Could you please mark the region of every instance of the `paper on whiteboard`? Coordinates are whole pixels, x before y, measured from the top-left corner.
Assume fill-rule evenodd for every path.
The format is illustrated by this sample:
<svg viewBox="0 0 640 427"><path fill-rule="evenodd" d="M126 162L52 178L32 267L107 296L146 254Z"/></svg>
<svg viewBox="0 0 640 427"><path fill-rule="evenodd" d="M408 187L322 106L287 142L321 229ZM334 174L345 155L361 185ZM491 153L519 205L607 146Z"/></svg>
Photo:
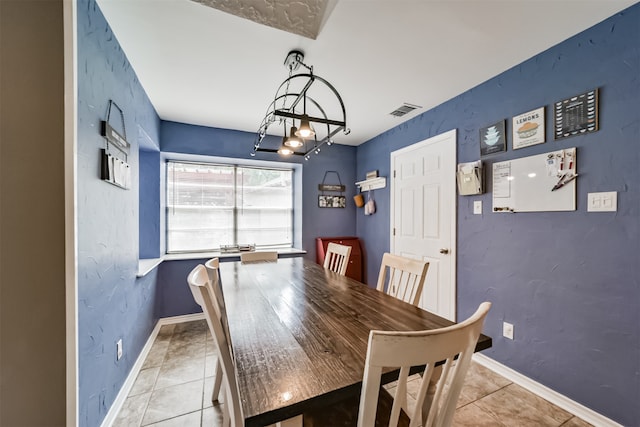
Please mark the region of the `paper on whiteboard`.
<svg viewBox="0 0 640 427"><path fill-rule="evenodd" d="M510 162L503 162L499 164L494 164L493 177L493 186L494 198L511 198L511 166Z"/></svg>

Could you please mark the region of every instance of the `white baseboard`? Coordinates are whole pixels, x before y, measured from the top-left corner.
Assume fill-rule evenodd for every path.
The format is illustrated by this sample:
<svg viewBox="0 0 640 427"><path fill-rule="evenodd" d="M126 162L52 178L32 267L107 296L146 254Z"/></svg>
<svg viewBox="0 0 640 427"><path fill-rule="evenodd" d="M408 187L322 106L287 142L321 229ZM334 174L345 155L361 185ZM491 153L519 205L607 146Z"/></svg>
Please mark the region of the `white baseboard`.
<svg viewBox="0 0 640 427"><path fill-rule="evenodd" d="M161 318L158 321L158 325L162 326L163 325L180 323L199 320L204 320L205 318L204 313L196 313L192 314Z"/></svg>
<svg viewBox="0 0 640 427"><path fill-rule="evenodd" d="M621 425L610 419L598 413L535 381L500 363L482 354L476 353L473 356L473 360L479 364L491 370L546 400L591 424L598 427L622 427Z"/></svg>
<svg viewBox="0 0 640 427"><path fill-rule="evenodd" d="M140 371L161 328L163 325L172 324L204 319L204 313L193 314L178 316L164 318L160 318L156 324L143 348L140 353L120 390L109 411L102 422L101 427L111 427L122 407Z"/></svg>

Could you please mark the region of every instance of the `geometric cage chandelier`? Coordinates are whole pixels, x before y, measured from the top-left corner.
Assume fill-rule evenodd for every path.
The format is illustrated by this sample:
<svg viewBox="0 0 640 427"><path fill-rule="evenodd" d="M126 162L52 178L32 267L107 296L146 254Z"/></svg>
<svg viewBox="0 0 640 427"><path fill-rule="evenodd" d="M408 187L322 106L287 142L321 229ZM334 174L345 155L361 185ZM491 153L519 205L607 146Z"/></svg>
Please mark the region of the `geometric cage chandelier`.
<svg viewBox="0 0 640 427"><path fill-rule="evenodd" d="M265 152L278 153L285 156L292 155L304 156L308 161L312 154L319 154L324 145L330 146L334 142L333 137L341 131L347 136L351 131L346 126L346 114L344 104L340 95L337 91L329 82L313 73L313 67L305 64L303 51L293 50L288 53L284 63L289 72L289 76L280 85L273 100L260 124L251 156L255 156L256 152ZM279 149L262 148L261 144L271 126L284 134ZM308 72L294 74L300 67L304 67ZM329 118L326 112L334 113L339 117Z"/></svg>

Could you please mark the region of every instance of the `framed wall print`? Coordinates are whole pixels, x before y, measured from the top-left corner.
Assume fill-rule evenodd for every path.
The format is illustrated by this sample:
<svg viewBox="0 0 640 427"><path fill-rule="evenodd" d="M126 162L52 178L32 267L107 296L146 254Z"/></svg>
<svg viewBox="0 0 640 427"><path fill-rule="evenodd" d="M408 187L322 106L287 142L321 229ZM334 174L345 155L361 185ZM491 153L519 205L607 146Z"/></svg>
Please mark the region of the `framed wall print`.
<svg viewBox="0 0 640 427"><path fill-rule="evenodd" d="M317 186L321 193L318 197L318 207L323 208L346 208L346 198L343 194L346 186L342 185L340 177L337 171L326 171L323 178L322 183ZM327 183L327 176L334 173L338 182L337 184L331 184ZM339 192L341 195L326 195L325 192Z"/></svg>
<svg viewBox="0 0 640 427"><path fill-rule="evenodd" d="M480 148L481 156L483 156L499 152L506 151L505 119L492 125L480 129Z"/></svg>
<svg viewBox="0 0 640 427"><path fill-rule="evenodd" d="M346 197L344 196L318 195L318 206L321 208L346 208Z"/></svg>
<svg viewBox="0 0 640 427"><path fill-rule="evenodd" d="M598 131L598 88L579 95L559 101L554 104L554 134L556 140L581 134Z"/></svg>
<svg viewBox="0 0 640 427"><path fill-rule="evenodd" d="M545 107L542 107L513 117L512 122L512 146L514 150L534 145L540 144L545 142Z"/></svg>

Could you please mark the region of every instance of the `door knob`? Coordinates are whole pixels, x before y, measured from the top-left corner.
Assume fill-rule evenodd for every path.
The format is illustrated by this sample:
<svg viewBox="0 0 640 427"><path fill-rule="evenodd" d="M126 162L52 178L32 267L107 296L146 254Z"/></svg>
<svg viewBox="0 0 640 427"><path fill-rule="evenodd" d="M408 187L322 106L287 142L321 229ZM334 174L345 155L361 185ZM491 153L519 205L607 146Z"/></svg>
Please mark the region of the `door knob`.
<svg viewBox="0 0 640 427"><path fill-rule="evenodd" d="M449 249L443 248L442 248L438 251L442 254L447 254L449 253Z"/></svg>

